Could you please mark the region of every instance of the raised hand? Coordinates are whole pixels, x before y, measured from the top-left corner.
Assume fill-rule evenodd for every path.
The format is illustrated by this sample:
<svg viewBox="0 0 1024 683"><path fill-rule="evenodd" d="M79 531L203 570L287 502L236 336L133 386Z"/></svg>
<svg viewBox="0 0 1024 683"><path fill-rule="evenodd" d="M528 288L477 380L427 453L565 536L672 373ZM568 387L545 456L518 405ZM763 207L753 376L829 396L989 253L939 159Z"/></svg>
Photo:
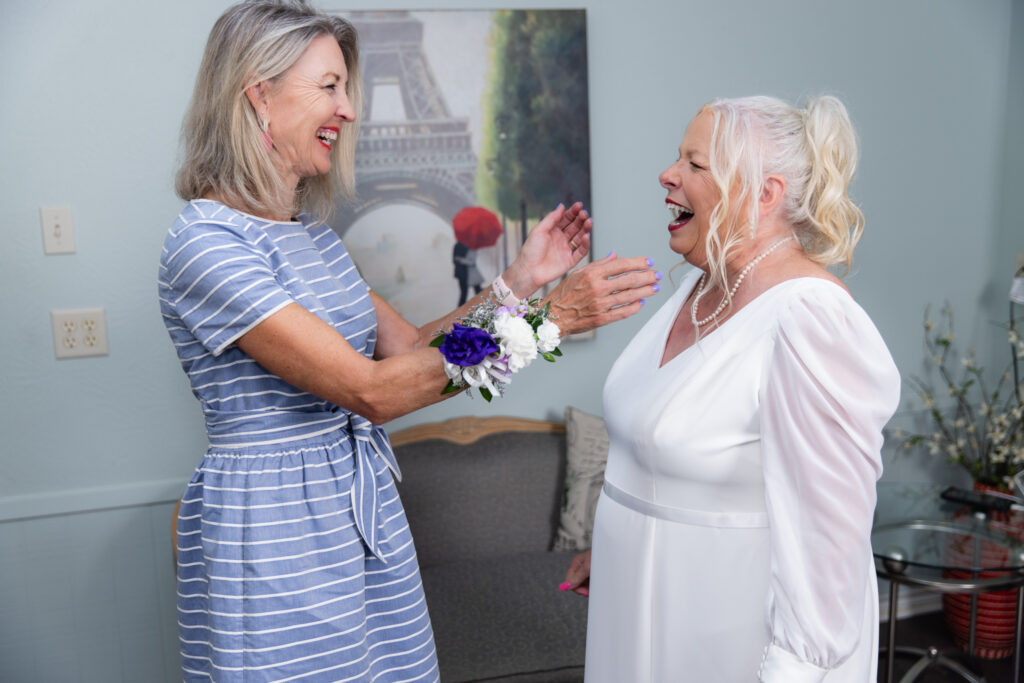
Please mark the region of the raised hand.
<svg viewBox="0 0 1024 683"><path fill-rule="evenodd" d="M562 276L581 261L590 251L590 234L594 223L578 201L567 209L560 206L545 216L530 232L519 254L504 276L505 281L517 296L524 297L528 296L544 285Z"/></svg>
<svg viewBox="0 0 1024 683"><path fill-rule="evenodd" d="M547 298L551 305L551 318L559 327L563 335L585 332L632 315L640 310L646 298L660 291L661 273L653 269L653 262L645 257L618 258L615 253L570 273L551 293Z"/></svg>

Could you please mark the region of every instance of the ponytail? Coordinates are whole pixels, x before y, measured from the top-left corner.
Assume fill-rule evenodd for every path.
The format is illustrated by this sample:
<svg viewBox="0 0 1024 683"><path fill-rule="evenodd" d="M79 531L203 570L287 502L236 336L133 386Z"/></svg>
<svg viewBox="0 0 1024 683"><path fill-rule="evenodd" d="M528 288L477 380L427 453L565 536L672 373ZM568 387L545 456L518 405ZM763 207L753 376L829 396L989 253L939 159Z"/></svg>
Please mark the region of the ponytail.
<svg viewBox="0 0 1024 683"><path fill-rule="evenodd" d="M822 96L809 101L804 112L804 129L810 164L810 178L799 206L799 217L805 217L802 235L806 251L813 260L826 266L842 262L849 272L854 248L862 235L864 224L864 215L847 195L858 160L856 136L844 105L836 97Z"/></svg>

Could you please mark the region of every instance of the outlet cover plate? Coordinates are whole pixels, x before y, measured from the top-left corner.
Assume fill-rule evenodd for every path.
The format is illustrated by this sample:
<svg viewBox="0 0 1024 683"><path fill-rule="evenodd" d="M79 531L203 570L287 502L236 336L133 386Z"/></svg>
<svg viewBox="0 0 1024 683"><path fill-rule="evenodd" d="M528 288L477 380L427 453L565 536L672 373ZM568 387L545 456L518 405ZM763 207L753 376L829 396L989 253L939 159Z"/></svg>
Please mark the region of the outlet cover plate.
<svg viewBox="0 0 1024 683"><path fill-rule="evenodd" d="M108 355L108 343L104 308L87 308L83 309L51 310L51 320L56 358L61 359Z"/></svg>

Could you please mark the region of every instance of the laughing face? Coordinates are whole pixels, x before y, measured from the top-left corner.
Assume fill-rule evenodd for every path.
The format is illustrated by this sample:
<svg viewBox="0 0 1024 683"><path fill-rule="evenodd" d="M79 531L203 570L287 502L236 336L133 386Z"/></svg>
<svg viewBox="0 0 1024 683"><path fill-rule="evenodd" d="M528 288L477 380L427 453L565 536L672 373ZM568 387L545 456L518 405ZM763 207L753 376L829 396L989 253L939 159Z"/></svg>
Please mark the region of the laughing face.
<svg viewBox="0 0 1024 683"><path fill-rule="evenodd" d="M660 184L668 191L665 201L672 215L672 220L668 225L671 249L684 256L689 263L700 266L704 264L704 246L709 228L711 214L719 200L720 194L711 176L709 164L709 149L714 122L712 113L703 109L689 124L679 149L679 159L659 175Z"/></svg>
<svg viewBox="0 0 1024 683"><path fill-rule="evenodd" d="M265 116L269 122L268 134L273 143L275 163L290 184L295 187L301 178L324 174L330 171L332 147L337 138L341 126L355 119L355 112L346 93L348 74L343 54L336 40L330 35L321 35L313 40L296 63L273 84L260 84L263 88L256 87L254 105L258 113Z"/></svg>

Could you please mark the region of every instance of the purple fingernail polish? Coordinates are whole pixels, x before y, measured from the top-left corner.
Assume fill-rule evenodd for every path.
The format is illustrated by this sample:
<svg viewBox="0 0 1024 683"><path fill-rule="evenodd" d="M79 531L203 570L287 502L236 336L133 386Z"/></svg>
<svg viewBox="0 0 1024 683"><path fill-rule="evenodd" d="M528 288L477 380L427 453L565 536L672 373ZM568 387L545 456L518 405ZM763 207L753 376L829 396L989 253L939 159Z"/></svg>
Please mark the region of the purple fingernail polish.
<svg viewBox="0 0 1024 683"><path fill-rule="evenodd" d="M615 252L614 251L610 251L606 256L605 259L609 258L615 254Z"/></svg>
<svg viewBox="0 0 1024 683"><path fill-rule="evenodd" d="M661 284L655 283L652 288L655 293L656 293L660 291L660 285Z"/></svg>
<svg viewBox="0 0 1024 683"><path fill-rule="evenodd" d="M641 299L639 302L642 308L645 304L646 299Z"/></svg>
<svg viewBox="0 0 1024 683"><path fill-rule="evenodd" d="M653 259L649 258L646 259L646 264L649 266L653 266L654 264L654 263Z"/></svg>
<svg viewBox="0 0 1024 683"><path fill-rule="evenodd" d="M661 271L656 271L655 274L656 279L659 280L662 278L662 274Z"/></svg>

